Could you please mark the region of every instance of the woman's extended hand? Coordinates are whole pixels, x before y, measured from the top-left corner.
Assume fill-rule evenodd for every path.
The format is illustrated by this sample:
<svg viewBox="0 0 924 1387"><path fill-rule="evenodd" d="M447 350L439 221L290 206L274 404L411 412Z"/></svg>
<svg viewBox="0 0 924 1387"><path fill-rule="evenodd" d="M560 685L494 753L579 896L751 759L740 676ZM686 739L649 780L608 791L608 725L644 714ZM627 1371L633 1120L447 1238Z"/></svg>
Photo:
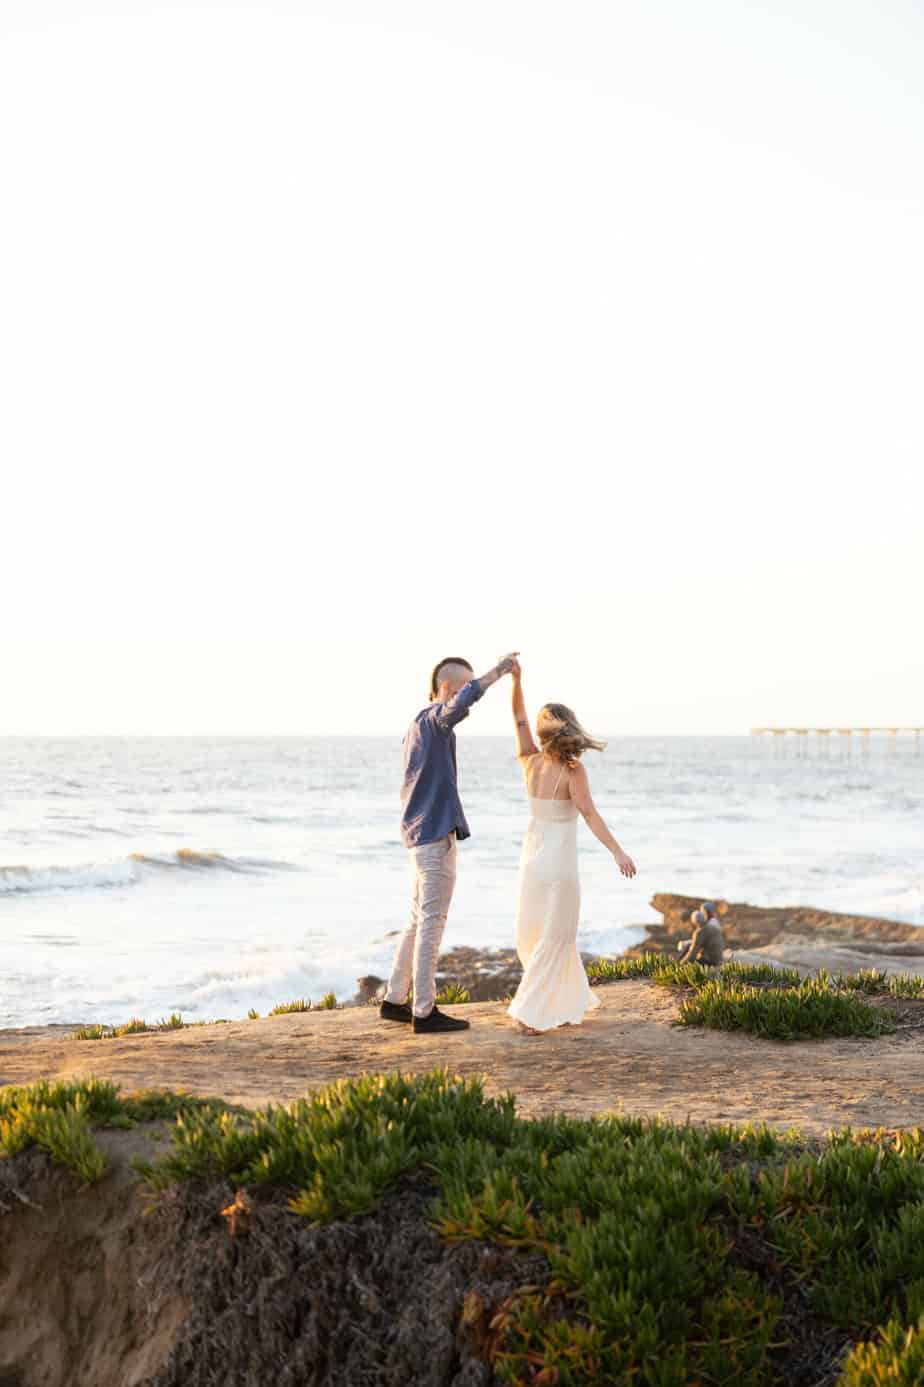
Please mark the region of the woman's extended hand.
<svg viewBox="0 0 924 1387"><path fill-rule="evenodd" d="M617 849L613 855L622 875L627 878L631 878L635 876L637 870L633 861L629 856L620 849Z"/></svg>

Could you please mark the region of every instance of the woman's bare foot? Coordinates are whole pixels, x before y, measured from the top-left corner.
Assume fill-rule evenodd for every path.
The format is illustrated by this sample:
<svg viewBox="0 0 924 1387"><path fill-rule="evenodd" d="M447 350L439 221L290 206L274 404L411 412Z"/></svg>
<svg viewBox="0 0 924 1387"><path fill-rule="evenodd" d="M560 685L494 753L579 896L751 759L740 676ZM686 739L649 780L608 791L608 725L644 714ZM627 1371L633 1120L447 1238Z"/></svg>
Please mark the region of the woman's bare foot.
<svg viewBox="0 0 924 1387"><path fill-rule="evenodd" d="M542 1031L532 1028L525 1024L517 1020L516 1025L520 1032L529 1035L535 1036L543 1034Z"/></svg>

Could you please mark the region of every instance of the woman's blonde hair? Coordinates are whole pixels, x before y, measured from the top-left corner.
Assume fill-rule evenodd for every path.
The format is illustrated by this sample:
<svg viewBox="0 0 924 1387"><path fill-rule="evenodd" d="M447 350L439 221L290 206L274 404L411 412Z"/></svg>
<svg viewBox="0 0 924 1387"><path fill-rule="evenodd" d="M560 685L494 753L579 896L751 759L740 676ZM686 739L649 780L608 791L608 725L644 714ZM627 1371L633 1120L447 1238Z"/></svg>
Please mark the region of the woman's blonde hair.
<svg viewBox="0 0 924 1387"><path fill-rule="evenodd" d="M602 751L607 744L590 736L581 725L573 711L565 705L558 703L548 703L540 709L537 718L537 736L542 750L568 765L574 765L583 752L589 749Z"/></svg>

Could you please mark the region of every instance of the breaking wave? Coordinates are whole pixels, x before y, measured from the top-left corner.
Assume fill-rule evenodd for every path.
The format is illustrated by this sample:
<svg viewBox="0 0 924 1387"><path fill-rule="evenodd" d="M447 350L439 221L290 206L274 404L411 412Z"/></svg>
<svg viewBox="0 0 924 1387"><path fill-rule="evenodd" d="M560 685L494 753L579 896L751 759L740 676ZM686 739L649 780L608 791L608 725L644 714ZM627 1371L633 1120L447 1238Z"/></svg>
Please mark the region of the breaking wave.
<svg viewBox="0 0 924 1387"><path fill-rule="evenodd" d="M0 895L68 890L82 890L132 886L141 883L147 874L174 871L201 873L212 871L226 873L256 874L284 870L297 870L294 864L255 857L230 857L218 852L206 852L183 848L164 854L133 853L126 858L113 861L36 867L21 865L0 867Z"/></svg>

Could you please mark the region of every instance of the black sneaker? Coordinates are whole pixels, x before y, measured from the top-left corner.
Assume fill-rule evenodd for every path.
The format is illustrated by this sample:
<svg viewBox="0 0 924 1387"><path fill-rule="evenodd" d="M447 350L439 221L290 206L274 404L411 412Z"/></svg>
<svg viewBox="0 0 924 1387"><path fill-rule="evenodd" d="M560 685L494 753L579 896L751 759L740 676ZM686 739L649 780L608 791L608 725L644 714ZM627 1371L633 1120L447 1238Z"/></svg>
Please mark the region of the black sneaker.
<svg viewBox="0 0 924 1387"><path fill-rule="evenodd" d="M408 1004L395 1004L383 999L379 1009L380 1019L410 1024L414 1018L411 1008Z"/></svg>
<svg viewBox="0 0 924 1387"><path fill-rule="evenodd" d="M430 1012L424 1017L413 1016L413 1029L415 1033L424 1033L458 1031L470 1028L470 1022L460 1018L454 1017L442 1012L434 1005Z"/></svg>

